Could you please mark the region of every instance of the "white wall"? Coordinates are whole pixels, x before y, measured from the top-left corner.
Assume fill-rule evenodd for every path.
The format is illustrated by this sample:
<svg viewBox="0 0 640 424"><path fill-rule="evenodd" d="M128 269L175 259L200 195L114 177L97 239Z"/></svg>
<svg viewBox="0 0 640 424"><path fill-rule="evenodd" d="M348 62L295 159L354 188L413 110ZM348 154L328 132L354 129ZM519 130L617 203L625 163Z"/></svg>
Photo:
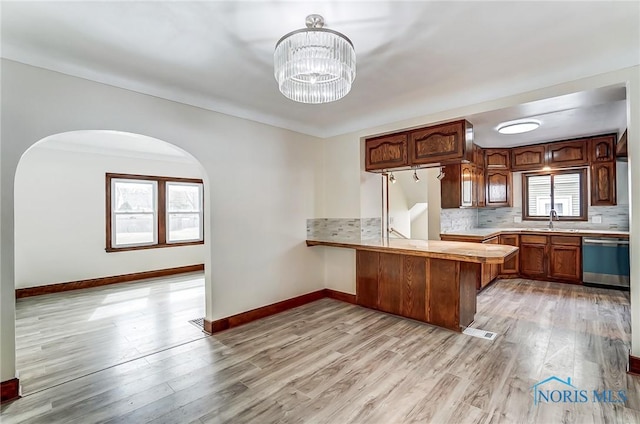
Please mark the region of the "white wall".
<svg viewBox="0 0 640 424"><path fill-rule="evenodd" d="M428 190L428 240L440 240L441 225L440 221L441 209L441 186L440 181L437 177L440 173L440 168L431 168L426 170L428 185L429 183Z"/></svg>
<svg viewBox="0 0 640 424"><path fill-rule="evenodd" d="M0 233L2 237L0 296L2 319L0 330L0 381L13 378L15 368L14 291L14 177L20 157L34 143L50 135L74 130L103 129L143 134L177 145L200 161L206 173L205 211L210 218L205 224L205 245L206 317L211 321L323 288L324 261L322 249L306 247L306 219L320 217L323 208L315 193L323 193L322 141L316 138L285 130L37 68L2 60L1 188ZM353 168L359 173L357 153Z"/></svg>
<svg viewBox="0 0 640 424"><path fill-rule="evenodd" d="M389 226L407 237L411 238L411 218L409 209L412 205L408 204L403 187L402 181L397 181L396 184L388 184L389 208ZM400 237L396 235L390 234L391 237ZM402 178L399 174L396 178Z"/></svg>
<svg viewBox="0 0 640 424"><path fill-rule="evenodd" d="M428 240L429 236L428 203L418 203L412 207L410 212L411 216L411 238L415 239Z"/></svg>
<svg viewBox="0 0 640 424"><path fill-rule="evenodd" d="M48 147L53 141L42 141L26 152L19 163L15 183L15 278L16 288L29 287L205 263L205 250L203 245L107 253L105 237L106 216L105 207L105 172L195 178L203 178L197 163L155 160L53 149Z"/></svg>

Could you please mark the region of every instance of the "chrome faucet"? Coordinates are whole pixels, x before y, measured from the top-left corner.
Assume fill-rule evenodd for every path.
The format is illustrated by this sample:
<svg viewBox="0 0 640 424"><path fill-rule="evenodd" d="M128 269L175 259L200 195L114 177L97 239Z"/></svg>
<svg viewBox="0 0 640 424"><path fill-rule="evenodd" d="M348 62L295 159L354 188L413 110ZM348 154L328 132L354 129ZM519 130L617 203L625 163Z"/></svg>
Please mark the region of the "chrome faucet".
<svg viewBox="0 0 640 424"><path fill-rule="evenodd" d="M553 229L553 218L555 217L556 220L559 221L559 218L557 212L556 213L555 209L550 209L549 218L549 223L548 227L549 229Z"/></svg>

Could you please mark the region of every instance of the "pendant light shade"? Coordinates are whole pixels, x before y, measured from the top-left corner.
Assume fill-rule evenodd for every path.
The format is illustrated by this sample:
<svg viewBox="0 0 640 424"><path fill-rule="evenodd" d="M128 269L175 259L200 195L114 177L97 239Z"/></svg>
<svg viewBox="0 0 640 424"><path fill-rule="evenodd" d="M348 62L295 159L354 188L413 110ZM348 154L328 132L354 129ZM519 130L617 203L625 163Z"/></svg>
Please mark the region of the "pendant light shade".
<svg viewBox="0 0 640 424"><path fill-rule="evenodd" d="M276 45L274 56L274 74L280 90L285 97L298 102L315 104L332 102L338 100L348 94L356 75L356 57L352 42L345 36L338 32L324 28L324 19L319 15L309 15L306 19L306 28L294 31L281 38Z"/></svg>

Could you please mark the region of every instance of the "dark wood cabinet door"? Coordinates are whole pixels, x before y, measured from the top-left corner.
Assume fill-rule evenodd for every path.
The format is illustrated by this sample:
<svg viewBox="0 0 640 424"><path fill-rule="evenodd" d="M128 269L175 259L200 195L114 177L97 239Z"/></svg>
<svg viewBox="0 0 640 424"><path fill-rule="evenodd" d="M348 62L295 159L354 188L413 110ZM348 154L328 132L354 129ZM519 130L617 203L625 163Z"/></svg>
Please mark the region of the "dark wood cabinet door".
<svg viewBox="0 0 640 424"><path fill-rule="evenodd" d="M467 131L470 124L463 120L450 123L432 126L425 128L412 131L409 134L409 139L410 153L409 158L412 165L426 164L443 162L466 159L468 154L470 161L472 154L472 146L471 139L467 135Z"/></svg>
<svg viewBox="0 0 640 424"><path fill-rule="evenodd" d="M582 269L581 246L558 245L552 244L550 248L550 253L549 257L550 261L549 268L549 277L556 279L577 283L581 282L582 276Z"/></svg>
<svg viewBox="0 0 640 424"><path fill-rule="evenodd" d="M588 154L588 139L581 139L567 142L559 142L548 144L546 149L547 151L547 165L554 167L560 167L581 166L588 165L589 161Z"/></svg>
<svg viewBox="0 0 640 424"><path fill-rule="evenodd" d="M519 252L514 257L504 262L504 264L500 265L499 274L504 275L517 275L519 272ZM519 237L516 233L512 235L500 235L500 244L514 246L519 247Z"/></svg>
<svg viewBox="0 0 640 424"><path fill-rule="evenodd" d="M379 262L379 253L357 250L356 253L356 304L373 309L378 309L378 284Z"/></svg>
<svg viewBox="0 0 640 424"><path fill-rule="evenodd" d="M598 137L590 139L589 143L590 159L592 163L599 162L603 162L614 161L616 156L615 151L615 135L610 135L608 136Z"/></svg>
<svg viewBox="0 0 640 424"><path fill-rule="evenodd" d="M491 282L497 277L499 269L499 265L495 264L482 264L481 269L481 276L480 285L479 289L483 288ZM484 244L499 244L499 237L494 237L481 242Z"/></svg>
<svg viewBox="0 0 640 424"><path fill-rule="evenodd" d="M372 138L365 141L366 157L365 167L367 171L374 170L378 170L408 166L408 156L407 133Z"/></svg>
<svg viewBox="0 0 640 424"><path fill-rule="evenodd" d="M485 163L487 169L510 169L510 149L485 149Z"/></svg>
<svg viewBox="0 0 640 424"><path fill-rule="evenodd" d="M486 191L485 172L484 168L476 167L476 182L477 204L478 207L486 207Z"/></svg>
<svg viewBox="0 0 640 424"><path fill-rule="evenodd" d="M484 153L484 149L474 144L473 147L473 160L472 162L477 166L481 168L485 168Z"/></svg>
<svg viewBox="0 0 640 424"><path fill-rule="evenodd" d="M534 145L530 146L525 146L511 149L511 169L514 171L518 171L540 169L546 164L545 157L545 145Z"/></svg>
<svg viewBox="0 0 640 424"><path fill-rule="evenodd" d="M475 206L475 200L474 169L473 165L469 164L462 164L461 167L461 201L460 206L465 207L471 207Z"/></svg>
<svg viewBox="0 0 640 424"><path fill-rule="evenodd" d="M547 275L546 259L547 255L547 244L535 244L523 242L521 241L519 254L520 260L520 271L521 275L533 278L544 279Z"/></svg>
<svg viewBox="0 0 640 424"><path fill-rule="evenodd" d="M616 205L616 166L615 162L603 162L601 163L595 163L591 165L591 206L599 206Z"/></svg>
<svg viewBox="0 0 640 424"><path fill-rule="evenodd" d="M488 169L486 173L486 207L492 207L511 206L512 202L512 175L510 170Z"/></svg>
<svg viewBox="0 0 640 424"><path fill-rule="evenodd" d="M461 206L461 189L462 185L461 180L461 164L450 164L443 167L444 177L440 182L441 188L441 209L458 208Z"/></svg>
<svg viewBox="0 0 640 424"><path fill-rule="evenodd" d="M625 131L619 140L616 145L616 151L615 156L618 157L626 157L628 156L627 143L627 130L625 130Z"/></svg>

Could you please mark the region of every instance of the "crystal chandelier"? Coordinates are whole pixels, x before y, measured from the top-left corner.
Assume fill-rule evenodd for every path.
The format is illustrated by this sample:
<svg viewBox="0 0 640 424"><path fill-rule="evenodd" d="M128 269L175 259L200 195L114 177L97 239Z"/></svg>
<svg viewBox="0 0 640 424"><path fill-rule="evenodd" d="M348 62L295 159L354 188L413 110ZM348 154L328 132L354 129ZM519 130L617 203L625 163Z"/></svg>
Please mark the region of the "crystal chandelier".
<svg viewBox="0 0 640 424"><path fill-rule="evenodd" d="M331 102L338 100L348 94L356 74L356 57L352 42L345 36L338 32L324 28L324 20L322 16L313 14L306 17L306 27L289 33L282 37L276 45L274 56L274 74L280 90L285 97L298 102L315 104Z"/></svg>

